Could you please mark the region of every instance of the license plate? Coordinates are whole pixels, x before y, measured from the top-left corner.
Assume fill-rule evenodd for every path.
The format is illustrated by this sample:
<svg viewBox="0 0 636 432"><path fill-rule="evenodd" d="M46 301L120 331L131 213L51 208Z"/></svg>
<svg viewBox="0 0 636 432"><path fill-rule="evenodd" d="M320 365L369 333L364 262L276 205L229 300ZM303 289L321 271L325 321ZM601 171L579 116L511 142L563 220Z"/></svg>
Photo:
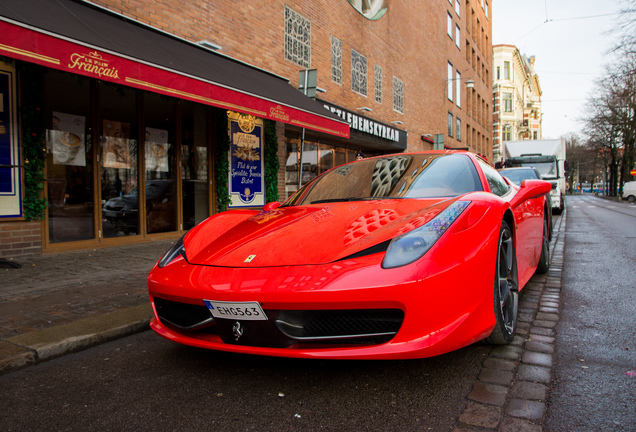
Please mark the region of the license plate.
<svg viewBox="0 0 636 432"><path fill-rule="evenodd" d="M209 309L213 317L217 318L241 320L266 320L268 319L258 302L237 302L239 303L229 302L204 300L204 302Z"/></svg>

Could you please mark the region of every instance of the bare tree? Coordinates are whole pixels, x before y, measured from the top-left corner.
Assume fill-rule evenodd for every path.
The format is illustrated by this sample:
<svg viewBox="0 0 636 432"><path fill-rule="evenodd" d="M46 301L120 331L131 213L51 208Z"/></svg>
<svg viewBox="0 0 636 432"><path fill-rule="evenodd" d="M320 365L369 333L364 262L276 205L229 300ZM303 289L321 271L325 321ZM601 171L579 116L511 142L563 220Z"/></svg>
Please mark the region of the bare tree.
<svg viewBox="0 0 636 432"><path fill-rule="evenodd" d="M629 54L636 54L636 0L623 0L619 18L616 27L611 31L617 35L617 43L613 50L615 52L619 52Z"/></svg>

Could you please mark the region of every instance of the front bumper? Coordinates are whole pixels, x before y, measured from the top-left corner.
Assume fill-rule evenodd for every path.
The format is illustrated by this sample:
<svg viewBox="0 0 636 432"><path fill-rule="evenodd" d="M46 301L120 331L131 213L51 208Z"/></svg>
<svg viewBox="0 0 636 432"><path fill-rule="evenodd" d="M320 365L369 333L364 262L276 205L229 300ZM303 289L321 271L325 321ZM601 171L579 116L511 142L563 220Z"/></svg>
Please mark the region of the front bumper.
<svg viewBox="0 0 636 432"><path fill-rule="evenodd" d="M151 328L162 336L179 343L203 348L242 353L300 358L379 359L418 358L434 356L466 346L488 336L494 325L493 305L492 301L494 264L487 259L488 253L459 257L451 253L453 241L464 241L457 235L450 243L414 264L394 269L381 269L382 253L323 265L268 268L227 268L189 265L182 257L163 268L155 267L149 275L148 286L155 316L151 322ZM258 302L269 318L266 322L214 319L202 300L237 302ZM320 329L311 330L317 322Z"/></svg>

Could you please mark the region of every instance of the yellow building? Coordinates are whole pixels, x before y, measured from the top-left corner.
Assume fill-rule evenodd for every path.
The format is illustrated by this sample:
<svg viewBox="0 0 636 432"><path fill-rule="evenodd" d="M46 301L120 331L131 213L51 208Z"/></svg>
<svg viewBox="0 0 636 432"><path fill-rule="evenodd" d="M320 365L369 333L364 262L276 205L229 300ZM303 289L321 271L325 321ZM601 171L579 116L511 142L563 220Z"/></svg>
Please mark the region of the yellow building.
<svg viewBox="0 0 636 432"><path fill-rule="evenodd" d="M534 56L528 58L520 53L517 47L510 45L495 45L493 49L493 94L494 102L493 125L493 163L501 162L503 154L503 141L538 140L542 139L541 89L539 78L534 69L535 60Z"/></svg>

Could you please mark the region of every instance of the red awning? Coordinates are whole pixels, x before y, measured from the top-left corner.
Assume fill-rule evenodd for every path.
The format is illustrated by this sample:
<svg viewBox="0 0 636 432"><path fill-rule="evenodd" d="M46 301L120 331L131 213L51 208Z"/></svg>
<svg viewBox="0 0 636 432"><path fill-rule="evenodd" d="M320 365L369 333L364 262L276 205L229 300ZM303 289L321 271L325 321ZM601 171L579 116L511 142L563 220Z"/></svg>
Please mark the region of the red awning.
<svg viewBox="0 0 636 432"><path fill-rule="evenodd" d="M90 4L67 0L0 0L0 55L39 64L44 66L213 106L249 114L345 138L349 138L349 125L317 102L305 96L290 85L286 79L206 49Z"/></svg>

